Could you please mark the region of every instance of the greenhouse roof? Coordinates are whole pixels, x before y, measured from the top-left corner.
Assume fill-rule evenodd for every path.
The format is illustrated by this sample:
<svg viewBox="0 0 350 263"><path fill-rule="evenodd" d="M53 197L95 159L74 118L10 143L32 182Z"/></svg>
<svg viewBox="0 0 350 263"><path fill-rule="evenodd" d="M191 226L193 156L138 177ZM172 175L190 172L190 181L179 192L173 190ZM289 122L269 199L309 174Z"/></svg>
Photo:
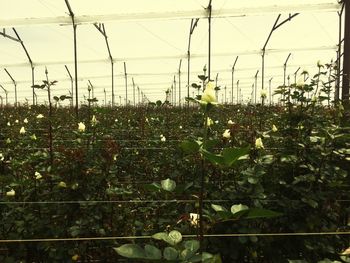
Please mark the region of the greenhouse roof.
<svg viewBox="0 0 350 263"><path fill-rule="evenodd" d="M78 79L80 100L87 96L89 79L95 90L95 95L100 102L104 101L104 89L109 102L111 97L111 64L104 37L97 29L103 22L114 64L116 103L123 102L126 96L124 64L128 79L128 97L133 103L132 80L146 95L150 101L165 100L165 91L174 85L174 76L178 87L178 73L181 58L181 101L187 94L187 55L191 18L200 18L191 39L191 72L190 83L198 82L197 75L202 73L203 66L208 63L208 24L206 7L209 1L197 0L155 0L151 1L133 0L124 1L102 0L98 1L70 0L69 3L77 24L78 70ZM274 31L266 47L265 68L265 88L272 77L273 88L283 83L283 66L290 53L286 72L290 77L290 81L294 81L294 73L301 67L299 73L305 68L311 73L316 73L318 60L326 63L336 60L337 45L339 40L339 13L341 6L337 1L327 0L254 0L246 1L212 0L212 39L211 80L218 76L218 84L222 88L227 87L227 97L230 97L233 65L238 55L234 73L235 85L238 79L244 101L249 100L256 70L261 70L261 61L262 49L276 20L277 16L281 13L280 21L287 20L283 25ZM9 100L13 102L14 98L13 78L17 85L19 101L31 100L32 88L31 65L21 44L15 40L19 37L25 46L35 68L35 83L39 84L45 77L45 67L47 67L49 79L59 81L53 91L55 96L68 95L71 88L70 79L65 64L74 78L74 62L72 21L65 0L3 0L0 12L0 26L2 35L8 36L0 38L0 83L8 92ZM37 91L38 103L44 103L46 96L45 91ZM261 87L261 76L258 72L258 87ZM294 13L301 13L292 18ZM0 96L5 95L0 89Z"/></svg>

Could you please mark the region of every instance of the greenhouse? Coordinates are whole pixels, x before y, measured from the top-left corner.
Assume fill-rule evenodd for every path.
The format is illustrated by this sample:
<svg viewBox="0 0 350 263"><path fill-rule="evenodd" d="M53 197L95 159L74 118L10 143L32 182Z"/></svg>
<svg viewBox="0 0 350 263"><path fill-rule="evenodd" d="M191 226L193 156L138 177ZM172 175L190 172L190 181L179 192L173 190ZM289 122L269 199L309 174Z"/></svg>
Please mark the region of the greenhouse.
<svg viewBox="0 0 350 263"><path fill-rule="evenodd" d="M249 0L245 1L213 0L92 1L74 0L1 0L0 16L0 207L2 224L0 228L0 262L174 262L329 263L350 262L350 120L349 85L350 67L350 2L346 0Z"/></svg>

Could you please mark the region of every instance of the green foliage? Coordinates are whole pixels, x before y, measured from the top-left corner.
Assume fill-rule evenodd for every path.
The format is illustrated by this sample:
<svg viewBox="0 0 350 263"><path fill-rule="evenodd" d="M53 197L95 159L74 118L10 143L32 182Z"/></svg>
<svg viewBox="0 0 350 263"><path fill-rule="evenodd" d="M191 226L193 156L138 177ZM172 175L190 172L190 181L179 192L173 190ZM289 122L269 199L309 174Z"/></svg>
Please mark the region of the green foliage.
<svg viewBox="0 0 350 263"><path fill-rule="evenodd" d="M0 182L1 218L0 239L61 238L70 237L149 236L160 233L145 245L138 241L101 241L14 243L0 243L0 262L69 262L78 257L81 262L97 260L105 262L123 262L130 254L139 256L133 262L148 258L150 262L182 261L201 262L245 262L263 263L306 262L348 262L348 257L339 253L349 246L349 238L344 235L300 236L258 236L265 233L295 233L348 231L349 206L348 202L350 159L350 128L344 125L345 111L341 104L331 102L328 81L321 82L327 68L322 68L313 80L302 86L293 85L281 87L276 93L282 100L282 105L213 106L203 105L189 110L166 107L113 108L81 107L79 119L75 119L73 109L55 107L50 118L46 106L7 108L0 111ZM197 235L202 168L204 173L204 196L202 221L204 233L216 235L238 233L239 237L217 237L203 238L203 248L196 250L198 240L185 239L185 234ZM207 128L206 140L203 135L205 114L209 114L214 123ZM48 147L49 123L52 127L53 141L53 160ZM261 138L265 148L255 148L256 138ZM84 133L78 130L79 121L86 125ZM232 137L223 139L222 135L227 128ZM170 234L173 229L184 234L181 241L178 234ZM92 115L96 116L97 124L91 125ZM165 142L160 140L161 133L167 138ZM23 125L26 133L18 133ZM112 247L123 248L116 252ZM36 118L41 113L45 118Z"/></svg>

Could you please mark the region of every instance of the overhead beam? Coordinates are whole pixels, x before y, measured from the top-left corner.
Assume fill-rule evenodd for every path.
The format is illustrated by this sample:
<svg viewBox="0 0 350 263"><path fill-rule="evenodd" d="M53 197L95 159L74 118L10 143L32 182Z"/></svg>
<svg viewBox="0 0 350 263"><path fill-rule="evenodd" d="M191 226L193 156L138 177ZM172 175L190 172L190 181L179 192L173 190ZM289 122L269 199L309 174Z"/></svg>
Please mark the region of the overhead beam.
<svg viewBox="0 0 350 263"><path fill-rule="evenodd" d="M334 3L318 3L312 4L307 4L273 5L239 8L223 9L217 10L213 9L211 16L215 18L251 16L280 13L282 14L286 13L307 12L330 12L339 11L341 7L340 4ZM137 13L119 13L99 15L94 15L74 16L75 19L74 24L89 24L106 22L111 21L132 21L155 20L172 20L179 19L204 18L208 17L207 11L202 9L196 10L184 10L159 12ZM60 16L58 17L46 17L32 18L33 17L24 18L0 19L0 27L10 27L42 25L48 24L63 25L71 25L72 21L70 17L66 16Z"/></svg>

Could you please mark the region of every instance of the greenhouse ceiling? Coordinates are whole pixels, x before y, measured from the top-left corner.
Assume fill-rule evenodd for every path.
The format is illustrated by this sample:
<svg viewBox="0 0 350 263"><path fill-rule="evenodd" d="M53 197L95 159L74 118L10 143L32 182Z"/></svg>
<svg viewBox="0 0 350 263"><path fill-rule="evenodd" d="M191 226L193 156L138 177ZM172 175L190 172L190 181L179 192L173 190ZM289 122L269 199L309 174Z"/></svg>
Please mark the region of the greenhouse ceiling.
<svg viewBox="0 0 350 263"><path fill-rule="evenodd" d="M207 8L209 1L197 0L154 0L150 1L136 0L123 1L107 0L94 1L78 0L68 0L77 26L77 45L79 101L83 102L88 95L88 86L90 82L93 86L95 95L101 103L106 99L109 104L111 97L111 63L104 36L100 32L103 23L114 65L114 87L116 104L125 103L126 93L125 68L127 77L128 99L133 104L133 83L152 101L165 99L165 93L172 85L178 89L180 60L182 60L180 71L181 94L176 95L183 101L187 93L187 56L191 19L199 18L198 24L194 29L191 38L191 70L190 83L198 82L197 76L208 62L208 29ZM283 83L283 66L288 58L286 74L290 82L295 82L296 71L308 70L311 74L316 73L318 60L326 63L336 60L336 54L339 37L339 13L341 6L337 1L325 0L249 0L244 1L228 0L212 0L211 56L211 79L216 79L222 90L219 100L224 100L225 85L227 89L227 101L231 98L232 80L232 67L237 57L234 75L234 90L239 79L239 87L242 91L243 101L249 101L257 70L257 89L261 88L261 61L262 49L279 14L280 21L287 21L273 32L266 48L264 86L268 87L270 79L274 88ZM36 85L45 79L45 66L48 71L48 79L59 81L52 91L54 96L67 95L72 91L68 70L74 78L74 58L72 21L65 0L2 0L0 12L0 25L2 36L0 34L0 86L0 96L5 97L4 88L8 93L8 100L14 102L14 79L18 93L18 102L31 101L32 93L32 72L30 62L20 42L15 41L17 33L24 45L33 64ZM48 95L43 91L37 91L38 103L43 103ZM190 87L190 96L196 91ZM296 12L301 14L291 18Z"/></svg>

